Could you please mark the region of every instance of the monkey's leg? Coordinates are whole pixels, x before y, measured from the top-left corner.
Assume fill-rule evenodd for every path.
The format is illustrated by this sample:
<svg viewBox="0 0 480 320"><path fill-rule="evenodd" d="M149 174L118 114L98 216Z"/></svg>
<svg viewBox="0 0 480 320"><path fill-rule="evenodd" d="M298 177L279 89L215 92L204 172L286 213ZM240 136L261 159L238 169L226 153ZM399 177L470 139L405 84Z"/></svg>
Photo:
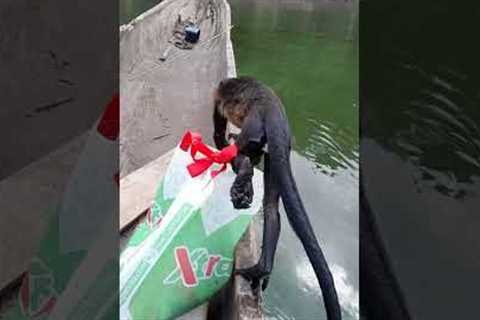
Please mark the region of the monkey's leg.
<svg viewBox="0 0 480 320"><path fill-rule="evenodd" d="M261 255L258 263L251 267L237 270L238 273L251 282L252 289L256 290L262 281L262 290L265 290L268 285L269 276L273 269L273 265L280 232L280 226L279 203L280 191L274 177L271 172L270 159L267 153L265 156L264 181L264 191L263 207L264 219L262 249Z"/></svg>

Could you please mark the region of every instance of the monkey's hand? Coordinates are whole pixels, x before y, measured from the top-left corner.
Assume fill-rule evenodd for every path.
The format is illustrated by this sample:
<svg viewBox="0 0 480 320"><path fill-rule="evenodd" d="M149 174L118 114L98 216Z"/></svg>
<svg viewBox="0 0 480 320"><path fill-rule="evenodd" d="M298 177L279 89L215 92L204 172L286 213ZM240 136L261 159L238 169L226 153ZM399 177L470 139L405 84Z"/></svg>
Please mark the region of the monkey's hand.
<svg viewBox="0 0 480 320"><path fill-rule="evenodd" d="M234 171L238 174L230 190L231 200L235 209L242 209L249 208L252 202L254 193L253 188L252 182L253 172L253 166L250 160L247 156L240 154L233 160L232 164Z"/></svg>
<svg viewBox="0 0 480 320"><path fill-rule="evenodd" d="M249 281L253 292L257 292L261 283L261 288L263 292L267 288L269 281L269 276L271 271L267 270L261 262L251 267L239 269L235 271L235 275L236 274L240 275L248 281Z"/></svg>
<svg viewBox="0 0 480 320"><path fill-rule="evenodd" d="M251 181L240 181L237 178L231 188L231 200L235 209L244 209L249 208L252 202L253 198L253 187Z"/></svg>

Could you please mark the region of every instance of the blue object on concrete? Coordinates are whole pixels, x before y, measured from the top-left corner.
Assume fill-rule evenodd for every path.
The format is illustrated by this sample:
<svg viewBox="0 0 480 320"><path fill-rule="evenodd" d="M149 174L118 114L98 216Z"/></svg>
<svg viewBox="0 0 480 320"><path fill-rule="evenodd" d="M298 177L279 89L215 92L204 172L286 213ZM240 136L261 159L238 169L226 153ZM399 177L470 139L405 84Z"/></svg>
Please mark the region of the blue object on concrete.
<svg viewBox="0 0 480 320"><path fill-rule="evenodd" d="M187 42L194 43L198 42L200 35L200 30L198 26L193 25L189 25L185 27L185 39Z"/></svg>

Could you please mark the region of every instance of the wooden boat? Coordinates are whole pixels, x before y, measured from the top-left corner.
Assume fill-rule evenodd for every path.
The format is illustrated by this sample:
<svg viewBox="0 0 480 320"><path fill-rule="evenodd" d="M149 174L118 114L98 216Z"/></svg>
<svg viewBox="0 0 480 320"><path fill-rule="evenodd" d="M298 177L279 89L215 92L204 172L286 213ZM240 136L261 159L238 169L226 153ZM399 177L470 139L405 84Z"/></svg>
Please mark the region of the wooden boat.
<svg viewBox="0 0 480 320"><path fill-rule="evenodd" d="M120 228L126 238L130 227L134 226L151 203L156 186L161 178L171 155L170 151L186 128L198 130L205 136L211 136L211 89L223 78L236 76L235 65L230 36L230 9L226 0L166 0L120 28L120 88L121 104L120 157L121 175ZM32 204L39 214L61 196L57 191L62 189L85 143L85 133L11 177L2 181L0 188L14 197L16 191L31 188L39 190L32 201L20 202L21 206L5 212L12 212L10 230L30 230L28 237L23 239L24 250L5 255L11 263L0 279L0 288L4 288L1 295L7 303L16 297L22 274L26 269L38 243L45 230L45 225L36 225L14 217L17 210L31 210ZM239 319L262 319L262 313L246 282L236 276L231 287L227 288L223 299L230 299L228 309L224 309L220 300L210 302L210 312L228 314ZM179 49L169 42L179 15L197 22L201 30L200 41L189 50ZM259 251L252 228L246 234L237 252L237 265L249 265L255 263ZM208 308L206 304L185 315L181 319L206 319ZM65 168L54 177L43 172L51 172L50 163L63 163Z"/></svg>

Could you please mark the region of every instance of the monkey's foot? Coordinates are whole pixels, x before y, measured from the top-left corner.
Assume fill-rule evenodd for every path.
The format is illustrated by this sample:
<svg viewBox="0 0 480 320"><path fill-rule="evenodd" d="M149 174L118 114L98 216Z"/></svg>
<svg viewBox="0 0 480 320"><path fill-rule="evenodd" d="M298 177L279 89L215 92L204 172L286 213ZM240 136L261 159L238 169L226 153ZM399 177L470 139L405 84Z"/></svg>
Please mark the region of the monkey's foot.
<svg viewBox="0 0 480 320"><path fill-rule="evenodd" d="M262 292L267 288L269 281L270 272L269 272L260 264L247 268L237 269L234 273L240 275L248 281L250 282L253 293L258 293L258 289L261 283Z"/></svg>

